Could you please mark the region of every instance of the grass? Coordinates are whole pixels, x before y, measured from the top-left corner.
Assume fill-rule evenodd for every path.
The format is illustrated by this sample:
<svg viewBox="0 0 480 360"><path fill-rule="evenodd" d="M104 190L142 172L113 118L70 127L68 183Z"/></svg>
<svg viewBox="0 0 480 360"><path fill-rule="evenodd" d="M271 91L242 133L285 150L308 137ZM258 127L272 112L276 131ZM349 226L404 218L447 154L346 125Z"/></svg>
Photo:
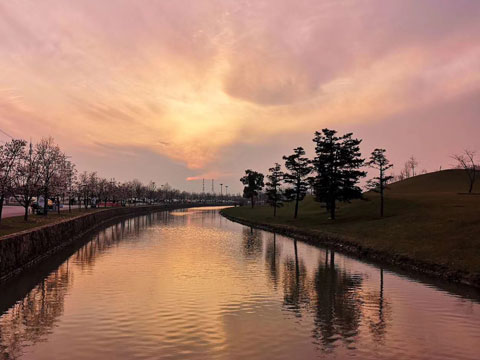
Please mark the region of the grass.
<svg viewBox="0 0 480 360"><path fill-rule="evenodd" d="M104 209L87 209L89 210L81 209L72 209L71 214L67 211L63 211L59 214L55 212L50 212L48 216L36 215L29 215L28 223L24 221L23 216L18 216L6 218L2 219L0 226L0 237L21 231L33 229L33 228L62 221L77 216L91 212L98 211Z"/></svg>
<svg viewBox="0 0 480 360"><path fill-rule="evenodd" d="M465 173L457 170L449 170L419 176L393 184L386 194L384 219L379 217L379 194L367 193L366 200L360 200L347 204L341 204L335 221L330 220L325 209L310 196L300 204L299 219L293 219L293 204L289 204L278 210L277 217L273 217L273 209L267 206L263 206L252 209L248 207L230 208L225 211L228 215L257 223L307 230L313 234L325 232L346 236L352 241L368 247L394 254L404 255L416 260L445 265L452 269L470 272L480 272L480 196L462 194L468 186ZM473 191L480 191L479 183Z"/></svg>

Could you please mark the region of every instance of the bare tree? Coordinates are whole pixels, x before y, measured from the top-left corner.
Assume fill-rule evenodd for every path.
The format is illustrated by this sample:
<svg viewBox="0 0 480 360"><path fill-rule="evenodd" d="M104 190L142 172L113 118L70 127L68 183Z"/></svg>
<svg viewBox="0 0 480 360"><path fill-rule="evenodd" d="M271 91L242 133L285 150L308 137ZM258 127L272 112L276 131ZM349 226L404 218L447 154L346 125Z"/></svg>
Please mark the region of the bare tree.
<svg viewBox="0 0 480 360"><path fill-rule="evenodd" d="M107 203L109 196L109 184L108 180L104 178L100 178L98 181L98 192L99 202L103 201L104 202L104 206L105 208L107 207Z"/></svg>
<svg viewBox="0 0 480 360"><path fill-rule="evenodd" d="M143 197L144 193L144 187L141 181L137 179L134 179L132 182L132 186L134 197L134 206L138 205L137 204L137 201Z"/></svg>
<svg viewBox="0 0 480 360"><path fill-rule="evenodd" d="M463 154L453 155L452 154L452 158L457 161L457 167L461 169L465 170L469 180L469 189L468 194L472 193L474 184L476 179L476 175L478 166L475 161L476 152L471 150L464 150Z"/></svg>
<svg viewBox="0 0 480 360"><path fill-rule="evenodd" d="M69 161L66 161L65 166L65 171L66 189L68 197L68 200L69 212L71 212L72 195L74 194L74 186L76 179L76 174L77 172L73 163Z"/></svg>
<svg viewBox="0 0 480 360"><path fill-rule="evenodd" d="M58 146L54 142L53 138L49 137L41 140L36 146L36 152L39 165L39 169L41 178L43 194L45 199L44 204L44 215L48 215L48 200L51 193L52 180L58 171L60 170L61 162L63 155Z"/></svg>
<svg viewBox="0 0 480 360"><path fill-rule="evenodd" d="M35 152L31 143L30 144L28 152L23 151L21 156L18 159L16 163L15 176L13 179L11 186L17 200L25 209L24 216L24 220L28 222L28 210L32 202L33 197L39 193L41 180L40 163L38 160L38 153Z"/></svg>
<svg viewBox="0 0 480 360"><path fill-rule="evenodd" d="M14 139L9 142L5 143L4 145L0 145L0 222L1 222L4 200L8 193L9 188L12 183L12 179L16 177L16 172L15 174L17 160L21 157L24 151L26 144L25 140L16 140Z"/></svg>
<svg viewBox="0 0 480 360"><path fill-rule="evenodd" d="M419 164L416 158L412 155L408 160L406 164L409 164L407 165L412 171L412 176L415 176L415 169L418 165Z"/></svg>

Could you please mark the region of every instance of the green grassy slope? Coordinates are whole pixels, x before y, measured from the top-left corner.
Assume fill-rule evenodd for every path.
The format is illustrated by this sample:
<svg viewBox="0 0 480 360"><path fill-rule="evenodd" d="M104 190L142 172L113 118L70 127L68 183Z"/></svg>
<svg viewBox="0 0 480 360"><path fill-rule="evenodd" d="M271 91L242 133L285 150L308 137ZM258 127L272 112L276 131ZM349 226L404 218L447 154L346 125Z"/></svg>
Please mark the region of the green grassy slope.
<svg viewBox="0 0 480 360"><path fill-rule="evenodd" d="M480 196L459 194L469 187L465 173L457 170L451 170L422 175L392 184L386 195L384 219L379 217L379 195L371 193L365 194L366 200L360 200L347 204L339 204L338 219L334 221L330 220L325 209L309 195L301 204L298 219L293 219L293 204L288 204L279 210L277 217L273 217L273 211L271 207L264 206L253 209L246 207L228 209L227 214L255 222L298 228L316 233L321 232L340 234L366 246L396 254L408 256L417 260L446 265L453 269L480 273Z"/></svg>
<svg viewBox="0 0 480 360"><path fill-rule="evenodd" d="M396 182L390 186L390 191L396 193L426 193L439 192L462 193L468 192L469 186L468 177L464 170L450 169L421 175L410 178L403 181ZM473 191L474 192L480 193L480 172L477 172L477 177L479 181L475 184Z"/></svg>

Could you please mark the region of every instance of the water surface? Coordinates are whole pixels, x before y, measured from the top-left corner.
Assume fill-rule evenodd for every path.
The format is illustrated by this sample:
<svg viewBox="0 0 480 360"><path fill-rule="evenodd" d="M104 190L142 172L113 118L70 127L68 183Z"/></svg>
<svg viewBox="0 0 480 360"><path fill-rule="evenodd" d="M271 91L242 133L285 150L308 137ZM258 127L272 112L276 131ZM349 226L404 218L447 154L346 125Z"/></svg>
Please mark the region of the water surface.
<svg viewBox="0 0 480 360"><path fill-rule="evenodd" d="M480 303L476 291L439 283L434 285L319 248L230 222L218 214L218 209L189 209L191 210L158 213L125 220L89 236L78 248L63 253L0 288L0 359L311 359L319 358L394 359L478 359L480 348Z"/></svg>

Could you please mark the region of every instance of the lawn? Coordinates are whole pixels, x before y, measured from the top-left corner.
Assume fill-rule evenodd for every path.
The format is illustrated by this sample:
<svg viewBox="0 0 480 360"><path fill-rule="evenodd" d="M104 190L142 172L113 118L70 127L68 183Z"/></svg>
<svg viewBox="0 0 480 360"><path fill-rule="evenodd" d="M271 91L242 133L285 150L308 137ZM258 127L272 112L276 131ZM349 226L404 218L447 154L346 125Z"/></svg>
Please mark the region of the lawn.
<svg viewBox="0 0 480 360"><path fill-rule="evenodd" d="M461 194L465 186L464 174L459 171L443 171L413 178L392 185L386 196L385 218L379 218L379 195L370 193L364 195L367 200L360 200L345 204L340 204L337 221L330 220L326 210L310 196L300 204L299 219L293 219L293 204L288 204L277 212L277 217L273 217L273 208L266 206L252 208L247 207L231 208L225 211L228 215L254 222L292 228L298 228L317 234L322 232L337 234L348 237L352 241L368 247L396 254L404 255L417 260L446 265L452 269L473 272L480 272L480 196Z"/></svg>
<svg viewBox="0 0 480 360"><path fill-rule="evenodd" d="M63 211L59 214L55 212L50 212L48 216L36 215L30 215L28 222L25 222L22 216L11 217L2 219L0 226L0 237L6 235L22 231L27 230L45 225L50 224L91 212L104 210L102 209L87 209L89 210L81 209L72 209L71 214L67 211Z"/></svg>

